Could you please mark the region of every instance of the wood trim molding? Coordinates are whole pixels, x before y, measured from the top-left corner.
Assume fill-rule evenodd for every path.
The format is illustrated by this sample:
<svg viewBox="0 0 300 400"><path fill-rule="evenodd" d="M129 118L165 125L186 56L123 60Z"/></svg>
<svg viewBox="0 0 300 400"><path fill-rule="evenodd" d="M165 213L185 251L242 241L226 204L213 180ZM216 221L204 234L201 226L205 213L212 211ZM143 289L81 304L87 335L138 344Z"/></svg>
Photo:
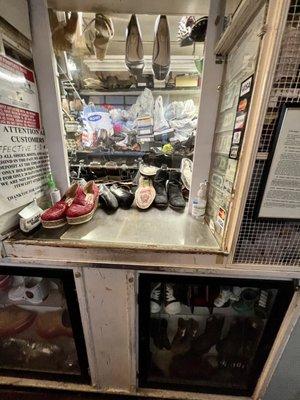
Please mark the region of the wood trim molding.
<svg viewBox="0 0 300 400"><path fill-rule="evenodd" d="M274 373L281 357L288 342L292 332L300 316L300 294L298 290L294 295L288 310L282 324L267 361L260 377L253 395L253 400L258 400L262 399Z"/></svg>
<svg viewBox="0 0 300 400"><path fill-rule="evenodd" d="M227 233L224 247L226 251L230 252L228 259L228 263L232 263L235 248L243 216L244 209L251 180L254 164L256 159L259 142L274 77L276 66L280 51L280 45L284 31L289 6L289 2L285 0L270 0L266 22L266 32L263 37L261 45L259 58L256 71L256 75L252 99L245 134L244 144L242 150L236 177L236 185L234 191L234 196L228 220Z"/></svg>
<svg viewBox="0 0 300 400"><path fill-rule="evenodd" d="M230 24L227 28L222 35L215 48L215 54L223 56L227 55L249 25L258 11L267 0L242 0L234 14L232 20Z"/></svg>

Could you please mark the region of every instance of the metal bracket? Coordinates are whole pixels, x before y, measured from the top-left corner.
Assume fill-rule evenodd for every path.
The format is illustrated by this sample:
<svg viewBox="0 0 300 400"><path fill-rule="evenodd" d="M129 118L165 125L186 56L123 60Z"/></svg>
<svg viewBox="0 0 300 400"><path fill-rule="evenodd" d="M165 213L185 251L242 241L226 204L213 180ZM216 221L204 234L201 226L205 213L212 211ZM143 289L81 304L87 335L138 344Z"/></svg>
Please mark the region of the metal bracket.
<svg viewBox="0 0 300 400"><path fill-rule="evenodd" d="M267 31L267 26L265 23L261 28L261 29L257 36L259 37L263 37Z"/></svg>
<svg viewBox="0 0 300 400"><path fill-rule="evenodd" d="M218 64L223 64L221 63L225 62L226 57L219 54L218 53L215 57L215 63Z"/></svg>

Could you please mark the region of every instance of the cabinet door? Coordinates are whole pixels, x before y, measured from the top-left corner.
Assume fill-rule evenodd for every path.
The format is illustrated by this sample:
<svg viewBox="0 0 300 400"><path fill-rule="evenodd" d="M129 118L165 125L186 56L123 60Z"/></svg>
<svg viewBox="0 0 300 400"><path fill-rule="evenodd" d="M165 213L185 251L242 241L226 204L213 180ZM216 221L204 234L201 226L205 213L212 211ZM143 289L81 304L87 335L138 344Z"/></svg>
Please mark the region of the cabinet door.
<svg viewBox="0 0 300 400"><path fill-rule="evenodd" d="M67 380L88 381L88 372L86 352L73 275L72 271L55 269L21 268L7 267L9 268L0 268L0 372L14 374L60 380Z"/></svg>
<svg viewBox="0 0 300 400"><path fill-rule="evenodd" d="M243 279L211 278L195 278L180 276L152 275L140 275L139 296L139 385L143 387L162 388L250 396L253 391L281 324L294 292L293 282L262 281Z"/></svg>

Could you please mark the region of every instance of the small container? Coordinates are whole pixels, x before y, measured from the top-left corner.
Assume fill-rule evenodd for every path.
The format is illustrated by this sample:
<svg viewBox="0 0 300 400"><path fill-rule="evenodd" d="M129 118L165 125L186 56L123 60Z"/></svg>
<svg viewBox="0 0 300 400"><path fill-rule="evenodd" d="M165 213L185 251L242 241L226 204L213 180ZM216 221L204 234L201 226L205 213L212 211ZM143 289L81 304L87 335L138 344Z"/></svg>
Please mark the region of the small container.
<svg viewBox="0 0 300 400"><path fill-rule="evenodd" d="M48 184L50 191L50 196L52 205L53 205L59 201L61 200L61 194L59 190L60 189L57 189L56 185L51 173L50 173L48 177Z"/></svg>
<svg viewBox="0 0 300 400"><path fill-rule="evenodd" d="M207 193L207 182L203 182L205 183L200 183L198 193L197 191L197 196L193 199L192 204L192 216L196 219L202 221L200 222L204 222L205 213L207 198L206 191Z"/></svg>

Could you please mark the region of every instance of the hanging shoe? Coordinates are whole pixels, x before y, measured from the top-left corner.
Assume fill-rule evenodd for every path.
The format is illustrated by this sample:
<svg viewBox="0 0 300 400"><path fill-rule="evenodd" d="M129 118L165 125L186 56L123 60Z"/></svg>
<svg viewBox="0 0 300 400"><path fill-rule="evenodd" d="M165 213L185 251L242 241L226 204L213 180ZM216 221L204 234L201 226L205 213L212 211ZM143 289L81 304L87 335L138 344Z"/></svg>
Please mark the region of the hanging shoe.
<svg viewBox="0 0 300 400"><path fill-rule="evenodd" d="M203 42L205 41L206 33L207 29L208 17L205 16L198 19L192 27L191 29L190 36L193 42Z"/></svg>
<svg viewBox="0 0 300 400"><path fill-rule="evenodd" d="M95 38L93 43L95 48L95 52L98 59L102 61L105 57L109 41L113 38L114 34L114 30L112 20L104 15L99 13L97 13L95 17Z"/></svg>
<svg viewBox="0 0 300 400"><path fill-rule="evenodd" d="M156 19L155 30L155 34L153 50L153 55L152 64L154 75L157 80L164 80L167 76L169 72L170 66L170 36L168 23L166 15L161 15Z"/></svg>
<svg viewBox="0 0 300 400"><path fill-rule="evenodd" d="M68 224L72 225L76 225L81 224L87 222L91 220L98 206L99 189L97 185L93 181L89 181L84 187L79 187L76 193L76 196L71 205L66 212L66 216Z"/></svg>
<svg viewBox="0 0 300 400"><path fill-rule="evenodd" d="M167 185L167 190L169 203L170 207L176 210L182 211L185 207L186 203L183 197L182 193L182 189L181 176L180 172L175 171L171 171L169 175L169 181Z"/></svg>
<svg viewBox="0 0 300 400"><path fill-rule="evenodd" d="M60 201L56 203L48 209L44 211L41 216L41 223L44 228L52 229L60 227L66 225L66 212L73 202L79 187L78 183L74 183L66 192Z"/></svg>
<svg viewBox="0 0 300 400"><path fill-rule="evenodd" d="M156 313L157 313L161 310L162 304L162 285L159 281L153 288L150 295L150 308L151 314Z"/></svg>
<svg viewBox="0 0 300 400"><path fill-rule="evenodd" d="M141 176L139 181L139 185L138 188L135 193L135 201L138 208L142 209L146 209L150 207L154 200L156 192L153 186L152 180Z"/></svg>
<svg viewBox="0 0 300 400"><path fill-rule="evenodd" d="M144 67L144 54L141 33L139 23L137 18L135 14L133 14L128 25L126 32L126 40L125 61L126 65L129 70L132 74L137 76L141 75Z"/></svg>
<svg viewBox="0 0 300 400"><path fill-rule="evenodd" d="M181 304L178 300L174 295L174 289L173 285L169 284L166 284L165 297L165 312L171 315L180 313L181 309Z"/></svg>
<svg viewBox="0 0 300 400"><path fill-rule="evenodd" d="M165 209L168 205L168 199L166 189L166 183L168 179L168 171L165 169L159 169L156 173L156 174L154 178L153 185L156 192L156 195L154 200L154 204L157 208L161 209Z"/></svg>
<svg viewBox="0 0 300 400"><path fill-rule="evenodd" d="M55 11L51 11L49 15L52 33L52 38L53 48L56 53L63 51L71 51L75 42L77 26L78 26L78 12L71 12L70 17L66 19L66 22L63 21L59 22L58 21Z"/></svg>

